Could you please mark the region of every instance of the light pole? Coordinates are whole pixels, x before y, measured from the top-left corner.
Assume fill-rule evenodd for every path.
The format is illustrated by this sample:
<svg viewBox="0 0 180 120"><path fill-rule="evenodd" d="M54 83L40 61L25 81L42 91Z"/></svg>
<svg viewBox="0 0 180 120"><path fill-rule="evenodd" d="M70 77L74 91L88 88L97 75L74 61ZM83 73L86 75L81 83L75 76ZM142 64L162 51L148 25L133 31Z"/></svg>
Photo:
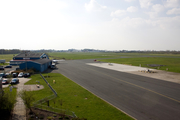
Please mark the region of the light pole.
<svg viewBox="0 0 180 120"><path fill-rule="evenodd" d="M27 59L26 61L27 57L27 53L25 51L25 56L26 68L26 73L27 71Z"/></svg>

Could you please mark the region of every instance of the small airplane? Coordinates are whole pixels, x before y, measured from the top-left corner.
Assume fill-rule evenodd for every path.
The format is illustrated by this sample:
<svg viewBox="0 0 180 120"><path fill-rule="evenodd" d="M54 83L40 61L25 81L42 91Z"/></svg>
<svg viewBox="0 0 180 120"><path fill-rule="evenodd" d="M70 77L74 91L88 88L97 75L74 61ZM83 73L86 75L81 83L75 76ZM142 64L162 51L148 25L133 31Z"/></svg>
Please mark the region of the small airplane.
<svg viewBox="0 0 180 120"><path fill-rule="evenodd" d="M58 63L60 61L66 61L64 60L52 60L53 63Z"/></svg>

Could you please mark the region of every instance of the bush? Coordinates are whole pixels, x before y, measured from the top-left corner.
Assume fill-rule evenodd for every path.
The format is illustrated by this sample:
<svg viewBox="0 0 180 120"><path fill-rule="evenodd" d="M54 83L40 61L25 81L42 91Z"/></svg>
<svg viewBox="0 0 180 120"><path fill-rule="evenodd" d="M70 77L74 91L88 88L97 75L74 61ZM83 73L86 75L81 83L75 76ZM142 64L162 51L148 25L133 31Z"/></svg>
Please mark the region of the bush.
<svg viewBox="0 0 180 120"><path fill-rule="evenodd" d="M49 120L51 120L53 118L50 116L46 118Z"/></svg>
<svg viewBox="0 0 180 120"><path fill-rule="evenodd" d="M14 90L11 92L9 92L9 88L6 88L2 93L2 90L0 90L0 120L5 120L10 118L11 116L12 111L14 107L14 105L16 101L15 98L16 100L16 90Z"/></svg>
<svg viewBox="0 0 180 120"><path fill-rule="evenodd" d="M13 108L16 101L13 99L12 100L12 96L13 96L11 92L7 91L3 92L5 91L0 91L0 110L6 110L10 112L11 112L11 111Z"/></svg>

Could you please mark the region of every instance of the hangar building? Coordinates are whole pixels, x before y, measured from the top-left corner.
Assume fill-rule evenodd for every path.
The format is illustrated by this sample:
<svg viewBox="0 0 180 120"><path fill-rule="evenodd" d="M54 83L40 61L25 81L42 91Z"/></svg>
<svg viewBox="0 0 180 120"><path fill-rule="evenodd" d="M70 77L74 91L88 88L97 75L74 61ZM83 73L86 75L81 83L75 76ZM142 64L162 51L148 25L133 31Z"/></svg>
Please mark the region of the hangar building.
<svg viewBox="0 0 180 120"><path fill-rule="evenodd" d="M27 66L27 69L35 69L36 71L43 72L47 69L48 69L48 68L52 63L52 61L48 59L37 59L39 60L29 61L25 62L20 64L19 67L19 68L23 70L24 68L25 70Z"/></svg>
<svg viewBox="0 0 180 120"><path fill-rule="evenodd" d="M24 69L25 71L26 67L28 69L35 69L36 71L43 72L50 66L51 66L52 62L53 61L49 59L48 55L47 55L44 53L39 53L23 52L25 53L21 53L14 57L13 56L13 60L10 61L10 65L19 65L19 68L23 70Z"/></svg>

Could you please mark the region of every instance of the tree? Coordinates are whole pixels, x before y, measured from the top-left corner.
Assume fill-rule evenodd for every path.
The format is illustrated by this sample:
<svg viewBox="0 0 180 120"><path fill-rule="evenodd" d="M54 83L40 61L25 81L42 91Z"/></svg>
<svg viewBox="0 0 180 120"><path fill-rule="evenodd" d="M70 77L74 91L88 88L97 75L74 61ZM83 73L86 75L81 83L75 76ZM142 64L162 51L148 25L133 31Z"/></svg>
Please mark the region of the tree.
<svg viewBox="0 0 180 120"><path fill-rule="evenodd" d="M31 92L25 91L27 90L23 90L19 92L19 96L22 98L25 105L30 111L32 113L33 112L31 108L31 105L35 100L34 94Z"/></svg>
<svg viewBox="0 0 180 120"><path fill-rule="evenodd" d="M16 100L12 99L12 93L11 93L7 91L3 92L5 91L0 90L0 111L3 110L7 110L9 112L13 109L15 101Z"/></svg>

